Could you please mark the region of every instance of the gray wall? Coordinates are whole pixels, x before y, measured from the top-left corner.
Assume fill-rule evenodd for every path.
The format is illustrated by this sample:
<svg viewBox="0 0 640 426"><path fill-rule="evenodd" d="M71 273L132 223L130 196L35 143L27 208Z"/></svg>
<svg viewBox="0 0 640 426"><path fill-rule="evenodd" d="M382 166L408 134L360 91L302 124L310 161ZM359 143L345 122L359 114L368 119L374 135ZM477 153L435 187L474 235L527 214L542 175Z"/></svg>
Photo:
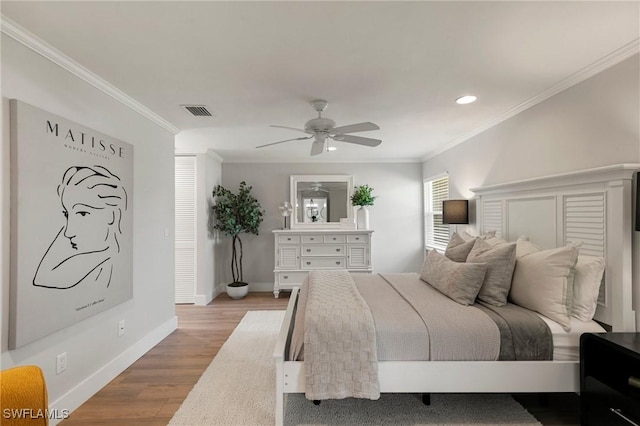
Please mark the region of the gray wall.
<svg viewBox="0 0 640 426"><path fill-rule="evenodd" d="M2 34L2 150L0 154L2 206L0 210L1 230L0 260L1 282L0 304L1 308L1 364L3 369L16 365L35 364L44 369L51 404L59 403L58 408L73 409L133 362L139 356L175 327L174 284L174 136L111 97L37 54L32 50ZM8 320L10 260L9 187L10 166L9 149L9 101L12 97L134 145L134 174L133 299L18 349L8 350ZM68 367L65 373L55 375L56 355L67 352ZM126 319L126 335L117 337L118 322Z"/></svg>
<svg viewBox="0 0 640 426"><path fill-rule="evenodd" d="M259 236L243 235L245 281L255 285L251 290L259 288L255 284L262 284L259 289L266 290L265 284L273 285L274 247L272 230L282 228L283 220L277 209L281 202L289 199L289 176L293 174L346 174L354 176L354 185L368 184L374 188L374 195L378 196L374 206L370 207L370 228L374 230L372 244L372 263L376 272L418 272L423 260L423 236L421 163L307 163L303 164L285 163L222 163L222 180L225 187L235 191L242 180L253 187L253 192L266 212ZM230 248L226 238L221 254L224 258L222 266L223 281L230 281L230 271L227 265L230 257Z"/></svg>
<svg viewBox="0 0 640 426"><path fill-rule="evenodd" d="M423 173L425 178L444 172L449 172L451 197L473 198L470 188L614 164L640 162L639 129L639 59L636 55L623 62L554 96L539 104L451 149L424 162Z"/></svg>

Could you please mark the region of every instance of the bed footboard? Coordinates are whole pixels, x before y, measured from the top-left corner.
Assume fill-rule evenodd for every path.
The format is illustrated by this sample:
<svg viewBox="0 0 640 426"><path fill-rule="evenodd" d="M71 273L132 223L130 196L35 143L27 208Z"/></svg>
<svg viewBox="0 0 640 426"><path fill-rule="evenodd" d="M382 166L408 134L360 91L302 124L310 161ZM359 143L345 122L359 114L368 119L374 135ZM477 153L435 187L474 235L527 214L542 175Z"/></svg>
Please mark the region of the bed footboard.
<svg viewBox="0 0 640 426"><path fill-rule="evenodd" d="M288 357L288 353L292 334L299 291L298 287L292 289L290 298L276 343L274 351L274 356L276 367L276 396L275 419L275 424L279 426L283 424L284 408L285 379L284 364Z"/></svg>

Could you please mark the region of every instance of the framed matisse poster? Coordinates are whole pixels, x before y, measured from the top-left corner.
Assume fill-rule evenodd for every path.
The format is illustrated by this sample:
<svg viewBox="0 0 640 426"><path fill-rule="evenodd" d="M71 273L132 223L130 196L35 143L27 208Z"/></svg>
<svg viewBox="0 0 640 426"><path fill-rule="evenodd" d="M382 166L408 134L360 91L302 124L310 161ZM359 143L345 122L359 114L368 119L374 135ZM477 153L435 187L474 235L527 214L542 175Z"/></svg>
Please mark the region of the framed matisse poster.
<svg viewBox="0 0 640 426"><path fill-rule="evenodd" d="M133 190L133 145L121 141L17 100L10 100L11 146L11 266L9 347L14 350L132 298L133 290L132 212Z"/></svg>

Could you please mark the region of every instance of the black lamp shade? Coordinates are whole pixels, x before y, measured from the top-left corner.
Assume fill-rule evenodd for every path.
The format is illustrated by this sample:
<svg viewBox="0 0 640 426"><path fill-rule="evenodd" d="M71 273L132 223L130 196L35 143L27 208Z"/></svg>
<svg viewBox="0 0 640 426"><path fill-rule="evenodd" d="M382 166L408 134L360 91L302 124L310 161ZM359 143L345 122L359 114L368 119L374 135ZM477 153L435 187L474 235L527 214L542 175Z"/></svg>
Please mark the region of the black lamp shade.
<svg viewBox="0 0 640 426"><path fill-rule="evenodd" d="M443 203L443 224L469 224L468 211L468 200L444 200Z"/></svg>

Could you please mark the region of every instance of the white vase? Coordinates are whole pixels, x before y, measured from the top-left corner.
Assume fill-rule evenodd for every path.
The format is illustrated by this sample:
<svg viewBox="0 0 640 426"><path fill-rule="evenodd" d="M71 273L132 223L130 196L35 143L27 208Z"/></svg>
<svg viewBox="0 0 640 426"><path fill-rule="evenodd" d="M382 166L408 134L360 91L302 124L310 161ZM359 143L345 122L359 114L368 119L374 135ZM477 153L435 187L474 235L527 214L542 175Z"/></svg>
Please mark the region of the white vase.
<svg viewBox="0 0 640 426"><path fill-rule="evenodd" d="M368 207L366 206L361 206L357 211L356 215L357 217L357 229L360 230L368 230L369 228L369 214Z"/></svg>

